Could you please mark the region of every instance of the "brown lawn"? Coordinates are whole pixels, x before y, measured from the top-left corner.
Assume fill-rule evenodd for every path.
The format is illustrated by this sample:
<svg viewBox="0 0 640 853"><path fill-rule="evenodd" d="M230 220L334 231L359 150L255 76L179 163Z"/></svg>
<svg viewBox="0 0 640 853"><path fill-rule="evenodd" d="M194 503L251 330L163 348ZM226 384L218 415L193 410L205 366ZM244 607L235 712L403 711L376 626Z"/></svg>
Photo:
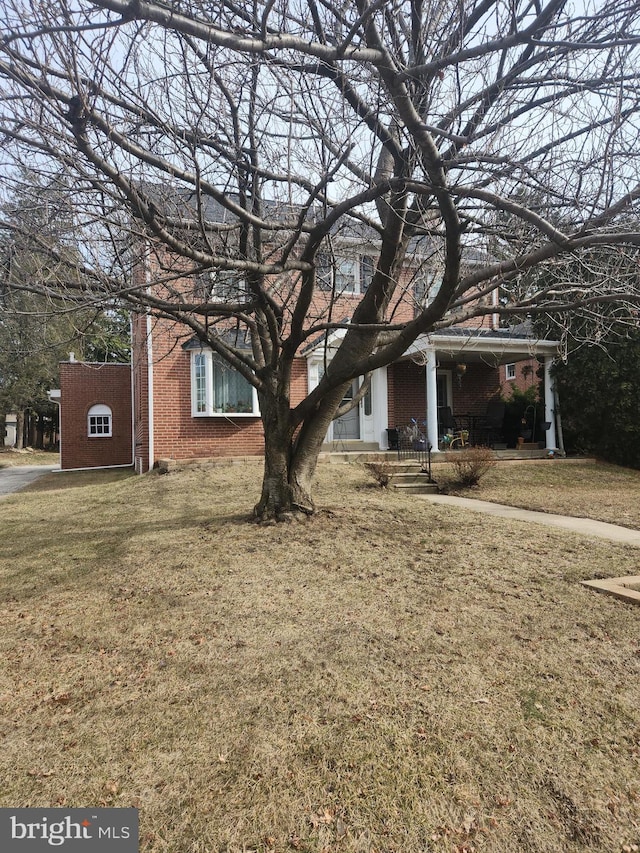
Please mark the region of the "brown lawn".
<svg viewBox="0 0 640 853"><path fill-rule="evenodd" d="M479 488L466 494L486 500L536 510L591 518L640 530L640 471L589 460L541 460L526 462L501 462L482 479ZM448 466L435 466L435 476L443 482L448 482L452 473Z"/></svg>
<svg viewBox="0 0 640 853"><path fill-rule="evenodd" d="M359 853L627 851L640 848L640 608L584 589L578 580L637 569L637 550L550 529L447 509L376 488L361 468L321 465L316 489L320 512L311 522L259 528L244 521L260 485L258 464L232 467L194 466L162 476L133 477L122 472L48 475L29 491L0 502L1 806L136 806L140 809L141 851L244 853ZM539 488L510 486L506 467L493 472L477 496L533 502L578 480L574 506L591 490L637 501L638 478L601 467L597 481L566 466L564 485L549 485L560 470L552 465L535 468Z"/></svg>

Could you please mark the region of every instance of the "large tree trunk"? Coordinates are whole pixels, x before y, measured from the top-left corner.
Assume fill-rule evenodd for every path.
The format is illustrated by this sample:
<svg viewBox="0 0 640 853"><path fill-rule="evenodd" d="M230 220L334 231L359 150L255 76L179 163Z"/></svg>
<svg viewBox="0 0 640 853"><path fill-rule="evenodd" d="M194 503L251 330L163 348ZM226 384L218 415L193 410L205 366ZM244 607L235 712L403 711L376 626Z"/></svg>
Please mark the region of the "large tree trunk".
<svg viewBox="0 0 640 853"><path fill-rule="evenodd" d="M279 405L271 400L261 399L261 411L265 434L265 457L261 498L254 508L254 516L259 521L285 521L301 515L310 516L315 512L315 505L311 494L313 479L319 455L328 427L349 384L349 382L330 393L316 412L303 423L295 434L290 425L290 411L288 406Z"/></svg>
<svg viewBox="0 0 640 853"><path fill-rule="evenodd" d="M277 443L271 440L266 443L264 468L261 497L254 510L255 518L260 521L280 521L288 519L299 513L309 515L313 513L315 508L311 494L311 477L306 467L298 465L298 456L288 442L281 446L273 446Z"/></svg>

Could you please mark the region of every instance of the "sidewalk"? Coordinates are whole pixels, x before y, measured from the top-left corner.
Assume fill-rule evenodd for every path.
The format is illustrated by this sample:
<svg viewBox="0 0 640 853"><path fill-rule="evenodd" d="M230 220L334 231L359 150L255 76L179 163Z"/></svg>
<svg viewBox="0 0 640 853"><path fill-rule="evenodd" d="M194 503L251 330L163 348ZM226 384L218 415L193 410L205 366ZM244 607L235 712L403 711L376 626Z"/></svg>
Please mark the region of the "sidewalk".
<svg viewBox="0 0 640 853"><path fill-rule="evenodd" d="M495 516L524 521L565 529L587 536L591 536L634 546L640 548L640 531L590 519L559 515L517 508L481 500L443 495L427 494L414 496L437 504L456 507L475 512L480 512Z"/></svg>

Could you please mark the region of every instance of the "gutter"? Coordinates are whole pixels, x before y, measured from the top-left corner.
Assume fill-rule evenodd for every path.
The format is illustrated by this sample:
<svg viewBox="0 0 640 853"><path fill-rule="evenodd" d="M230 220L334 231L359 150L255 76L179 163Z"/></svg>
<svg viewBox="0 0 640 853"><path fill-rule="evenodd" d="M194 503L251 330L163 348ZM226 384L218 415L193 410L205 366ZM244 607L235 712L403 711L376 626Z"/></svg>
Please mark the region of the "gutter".
<svg viewBox="0 0 640 853"><path fill-rule="evenodd" d="M54 473L80 472L81 471L93 471L102 470L134 468L134 463L125 463L123 464L109 465L86 467L64 469L60 468L54 469Z"/></svg>

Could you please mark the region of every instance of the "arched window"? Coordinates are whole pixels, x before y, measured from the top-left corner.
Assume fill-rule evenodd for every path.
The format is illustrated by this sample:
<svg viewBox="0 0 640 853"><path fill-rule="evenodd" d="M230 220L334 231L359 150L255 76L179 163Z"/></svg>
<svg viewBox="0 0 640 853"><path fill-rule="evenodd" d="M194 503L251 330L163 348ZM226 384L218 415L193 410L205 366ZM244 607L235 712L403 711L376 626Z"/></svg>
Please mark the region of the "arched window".
<svg viewBox="0 0 640 853"><path fill-rule="evenodd" d="M89 409L88 416L88 437L112 437L112 411L109 406L102 404L96 404Z"/></svg>

